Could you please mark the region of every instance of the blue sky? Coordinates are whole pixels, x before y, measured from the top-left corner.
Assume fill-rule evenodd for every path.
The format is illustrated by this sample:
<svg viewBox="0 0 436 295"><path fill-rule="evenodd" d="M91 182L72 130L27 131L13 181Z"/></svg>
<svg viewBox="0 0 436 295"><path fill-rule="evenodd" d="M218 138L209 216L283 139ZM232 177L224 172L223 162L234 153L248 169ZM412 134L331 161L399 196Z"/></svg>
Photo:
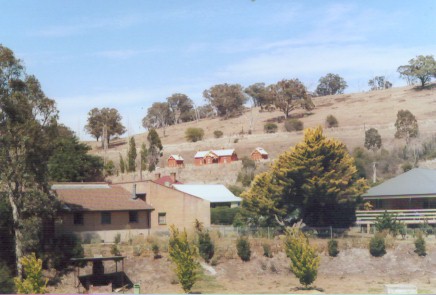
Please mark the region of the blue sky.
<svg viewBox="0 0 436 295"><path fill-rule="evenodd" d="M434 1L278 1L266 0L130 1L91 1L87 0L61 1L17 1L0 1L1 17L0 43L10 48L24 61L28 73L33 74L39 79L46 94L57 101L61 121L72 128L83 139L91 138L83 130L89 110L94 107L113 107L118 108L131 135L143 131L141 121L150 105L156 101L162 101L175 92L185 93L199 105L205 104L201 93L213 85L221 83L238 83L245 87L257 82L274 83L282 79L299 78L310 90L314 90L320 77L330 72L339 74L349 83L346 92L366 91L368 79L376 75L384 75L397 87L405 84L398 76L395 69L417 55L436 54L436 14Z"/></svg>

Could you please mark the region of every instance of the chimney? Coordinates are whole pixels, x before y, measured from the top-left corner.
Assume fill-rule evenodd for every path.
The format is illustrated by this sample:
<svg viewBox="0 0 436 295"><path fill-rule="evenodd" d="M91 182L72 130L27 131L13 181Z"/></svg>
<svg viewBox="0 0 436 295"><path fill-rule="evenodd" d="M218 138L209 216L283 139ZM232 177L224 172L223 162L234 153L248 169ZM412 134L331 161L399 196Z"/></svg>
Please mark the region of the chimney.
<svg viewBox="0 0 436 295"><path fill-rule="evenodd" d="M132 191L131 195L132 199L136 199L137 198L136 191L136 185L135 182L132 186Z"/></svg>
<svg viewBox="0 0 436 295"><path fill-rule="evenodd" d="M155 176L155 180L157 180L161 178L161 174L160 173L156 173Z"/></svg>
<svg viewBox="0 0 436 295"><path fill-rule="evenodd" d="M176 172L171 172L170 175L172 182L175 183L176 181Z"/></svg>

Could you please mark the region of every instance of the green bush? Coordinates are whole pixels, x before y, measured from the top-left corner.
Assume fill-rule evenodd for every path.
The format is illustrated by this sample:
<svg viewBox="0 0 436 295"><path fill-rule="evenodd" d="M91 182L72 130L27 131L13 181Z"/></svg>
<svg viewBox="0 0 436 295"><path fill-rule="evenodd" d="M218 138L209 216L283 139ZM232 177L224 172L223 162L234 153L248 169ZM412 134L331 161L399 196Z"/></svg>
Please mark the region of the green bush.
<svg viewBox="0 0 436 295"><path fill-rule="evenodd" d="M215 130L214 133L213 132L215 138L221 138L223 136L223 132L220 130Z"/></svg>
<svg viewBox="0 0 436 295"><path fill-rule="evenodd" d="M212 224L231 225L233 222L236 215L240 211L240 207L231 208L223 206L218 206L220 207L211 208L211 222Z"/></svg>
<svg viewBox="0 0 436 295"><path fill-rule="evenodd" d="M214 255L214 245L210 237L209 232L200 232L198 233L199 239L199 251L200 255L208 264Z"/></svg>
<svg viewBox="0 0 436 295"><path fill-rule="evenodd" d="M114 256L121 256L121 254L118 244L113 244L111 247L110 253Z"/></svg>
<svg viewBox="0 0 436 295"><path fill-rule="evenodd" d="M401 167L404 173L405 172L406 172L412 169L413 169L413 165L411 163L407 162L406 162L402 164Z"/></svg>
<svg viewBox="0 0 436 295"><path fill-rule="evenodd" d="M187 141L192 142L196 142L202 140L204 136L204 131L202 128L198 128L192 127L185 130L185 137Z"/></svg>
<svg viewBox="0 0 436 295"><path fill-rule="evenodd" d="M338 127L339 123L338 125L338 120L332 115L328 115L326 119L326 126L327 128Z"/></svg>
<svg viewBox="0 0 436 295"><path fill-rule="evenodd" d="M370 240L369 247L370 254L375 257L380 257L386 254L385 239L380 233L378 233Z"/></svg>
<svg viewBox="0 0 436 295"><path fill-rule="evenodd" d="M66 268L70 263L70 258L80 258L84 257L84 250L82 246L81 241L78 237L72 234L64 234L54 239L53 244L54 250L50 258L53 262L53 267L58 270L62 270Z"/></svg>
<svg viewBox="0 0 436 295"><path fill-rule="evenodd" d="M247 238L243 237L239 237L237 240L236 249L237 247L237 253L239 257L240 257L242 261L249 261L251 257L251 253L250 244Z"/></svg>
<svg viewBox="0 0 436 295"><path fill-rule="evenodd" d="M2 261L0 261L0 294L11 294L15 293L14 287L14 283L12 275L10 270L6 264Z"/></svg>
<svg viewBox="0 0 436 295"><path fill-rule="evenodd" d="M276 133L278 128L276 124L274 123L266 123L264 126L264 132L267 133Z"/></svg>
<svg viewBox="0 0 436 295"><path fill-rule="evenodd" d="M414 243L415 244L415 248L414 252L418 254L420 256L426 256L426 246L425 241L422 235L423 234L418 234L417 238Z"/></svg>
<svg viewBox="0 0 436 295"><path fill-rule="evenodd" d="M304 129L304 124L301 120L295 119L288 119L284 124L286 131L290 132L295 131L300 131Z"/></svg>
<svg viewBox="0 0 436 295"><path fill-rule="evenodd" d="M256 167L256 162L252 159L250 157L244 156L241 160L242 164L242 168L245 169L255 169Z"/></svg>
<svg viewBox="0 0 436 295"><path fill-rule="evenodd" d="M23 278L20 279L19 277L14 278L14 282L16 287L17 294L44 294L47 290L46 286L47 286L48 279L43 279L42 266L42 260L36 257L35 253L29 254L31 255L24 256L20 259L24 272Z"/></svg>
<svg viewBox="0 0 436 295"><path fill-rule="evenodd" d="M158 253L160 252L159 245L155 243L153 243L151 248L154 255L154 259L162 258L160 257L162 256Z"/></svg>
<svg viewBox="0 0 436 295"><path fill-rule="evenodd" d="M263 255L266 257L271 258L273 257L271 249L271 246L268 244L264 243L262 246L263 248Z"/></svg>
<svg viewBox="0 0 436 295"><path fill-rule="evenodd" d="M374 224L377 231L378 232L388 231L393 237L397 236L400 231L400 230L403 225L396 217L396 215L388 213L386 210L384 213L376 218L375 224Z"/></svg>
<svg viewBox="0 0 436 295"><path fill-rule="evenodd" d="M121 240L121 234L119 233L117 233L114 238L114 242L115 244L119 244Z"/></svg>
<svg viewBox="0 0 436 295"><path fill-rule="evenodd" d="M338 245L338 241L333 239L330 239L328 243L328 250L329 256L335 257L339 254Z"/></svg>

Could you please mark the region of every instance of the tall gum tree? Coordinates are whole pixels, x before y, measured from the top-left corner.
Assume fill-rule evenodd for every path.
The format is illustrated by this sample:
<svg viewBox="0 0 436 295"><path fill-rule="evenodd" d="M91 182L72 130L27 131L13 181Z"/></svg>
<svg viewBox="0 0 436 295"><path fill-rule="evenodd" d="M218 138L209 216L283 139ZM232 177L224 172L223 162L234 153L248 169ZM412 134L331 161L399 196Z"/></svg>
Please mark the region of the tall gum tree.
<svg viewBox="0 0 436 295"><path fill-rule="evenodd" d="M15 252L18 277L22 276L22 266L20 260L24 255L26 240L25 235L25 227L34 216L35 212L47 205L43 203L49 202L50 196L47 181L47 163L53 151L53 139L55 135L57 112L54 101L45 96L37 79L33 76L27 75L21 61L15 57L13 52L8 48L0 45L0 186L3 193L0 197L6 197L12 210L13 226L15 237Z"/></svg>

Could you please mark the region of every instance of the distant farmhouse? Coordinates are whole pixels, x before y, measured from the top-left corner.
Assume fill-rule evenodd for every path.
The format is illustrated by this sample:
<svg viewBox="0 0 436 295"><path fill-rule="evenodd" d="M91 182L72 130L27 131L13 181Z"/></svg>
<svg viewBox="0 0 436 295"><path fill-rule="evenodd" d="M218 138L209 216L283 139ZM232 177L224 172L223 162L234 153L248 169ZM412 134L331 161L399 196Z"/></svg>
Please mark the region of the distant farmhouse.
<svg viewBox="0 0 436 295"><path fill-rule="evenodd" d="M213 164L221 164L230 163L236 161L238 161L238 157L234 149L223 149L221 150L198 151L194 156L195 160L195 165L197 166Z"/></svg>
<svg viewBox="0 0 436 295"><path fill-rule="evenodd" d="M167 161L167 167L172 167L183 168L185 166L184 163L184 159L179 155L170 155Z"/></svg>
<svg viewBox="0 0 436 295"><path fill-rule="evenodd" d="M363 200L367 205L367 210L361 210L356 212L357 224L365 225L369 226L375 222L376 217L382 214L386 211L395 214L399 220L406 224L418 224L426 222L430 224L436 224L436 170L415 168L386 181L381 184L371 188L366 194L362 195Z"/></svg>
<svg viewBox="0 0 436 295"><path fill-rule="evenodd" d="M264 160L268 159L269 155L268 154L263 148L259 147L258 146L251 154L251 159L255 161Z"/></svg>

